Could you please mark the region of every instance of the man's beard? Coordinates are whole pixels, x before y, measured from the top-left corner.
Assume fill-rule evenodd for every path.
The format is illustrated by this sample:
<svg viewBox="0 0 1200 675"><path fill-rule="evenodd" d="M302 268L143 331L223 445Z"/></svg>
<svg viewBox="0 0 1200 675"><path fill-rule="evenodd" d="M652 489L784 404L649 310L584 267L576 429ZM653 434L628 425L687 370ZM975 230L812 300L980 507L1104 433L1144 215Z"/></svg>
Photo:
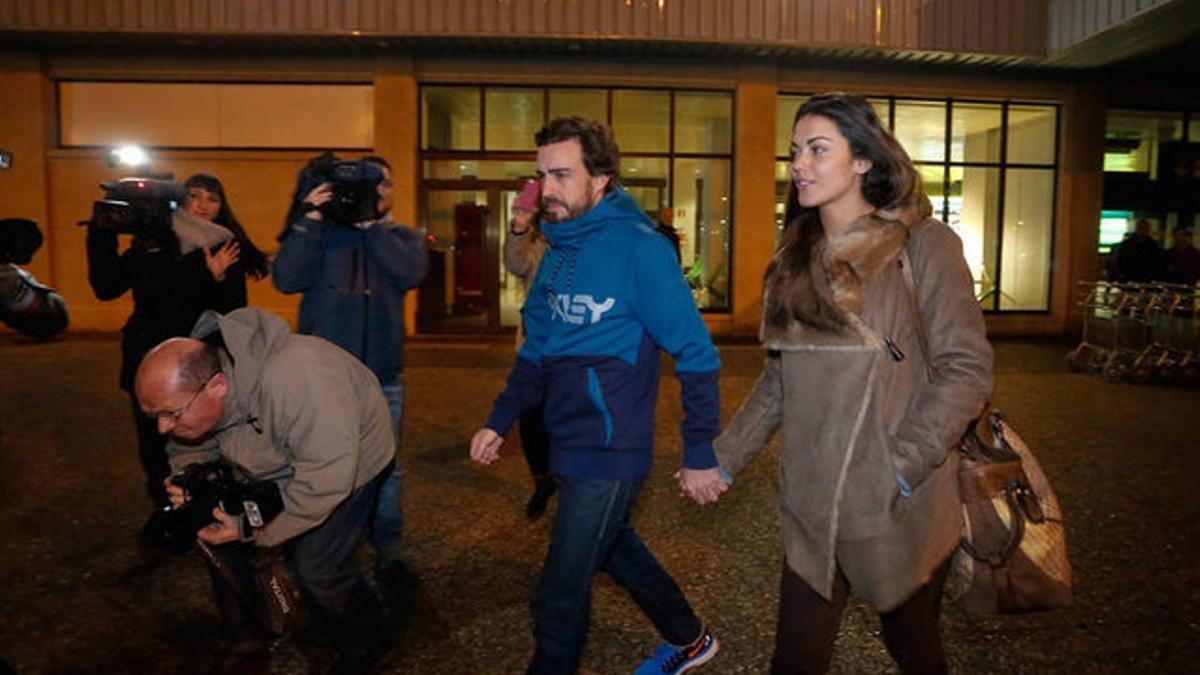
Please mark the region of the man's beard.
<svg viewBox="0 0 1200 675"><path fill-rule="evenodd" d="M557 199L544 200L543 207L542 220L552 223L564 222L574 220L582 216L590 210L591 205L586 203L572 205ZM545 207L551 203L560 205L566 208L566 213L560 217L560 216Z"/></svg>

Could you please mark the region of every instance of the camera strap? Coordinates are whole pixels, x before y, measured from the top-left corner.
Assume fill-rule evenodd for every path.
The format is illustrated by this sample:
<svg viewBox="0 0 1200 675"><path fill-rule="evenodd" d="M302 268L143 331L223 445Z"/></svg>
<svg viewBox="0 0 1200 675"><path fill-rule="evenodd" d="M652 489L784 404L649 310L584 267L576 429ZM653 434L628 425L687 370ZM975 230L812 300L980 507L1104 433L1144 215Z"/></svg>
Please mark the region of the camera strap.
<svg viewBox="0 0 1200 675"><path fill-rule="evenodd" d="M288 626L295 616L296 600L290 585L276 565L268 565L265 570L259 570L255 564L254 578L246 581L256 584L257 588L249 589L245 587L245 581L239 580L219 554L203 541L197 540L196 545L201 554L216 571L263 629L275 636L281 636L287 632Z"/></svg>

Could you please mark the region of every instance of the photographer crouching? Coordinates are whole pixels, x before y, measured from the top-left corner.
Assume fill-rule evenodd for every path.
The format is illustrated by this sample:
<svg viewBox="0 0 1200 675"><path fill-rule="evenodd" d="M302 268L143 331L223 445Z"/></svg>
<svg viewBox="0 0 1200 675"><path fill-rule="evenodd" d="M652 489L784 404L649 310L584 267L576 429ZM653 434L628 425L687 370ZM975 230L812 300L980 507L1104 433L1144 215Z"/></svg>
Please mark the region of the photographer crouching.
<svg viewBox="0 0 1200 675"><path fill-rule="evenodd" d="M167 449L175 470L220 458L249 480L274 482L283 506L273 518L256 507L240 515L230 514L227 501L211 509L212 522L200 528L196 535L234 569L250 569L255 547L281 547L324 633L331 638L338 654L334 672L366 673L386 656L392 645L384 605L356 565L353 554L365 532L382 482L392 474L395 452L387 405L371 372L352 356L322 339L292 334L283 319L253 307L225 314L204 313L188 338L171 338L149 351L136 372L135 389L140 411L172 438ZM253 598L238 597L237 590L214 575L214 586L230 646L225 665L232 668L239 661L265 660L269 636L254 620ZM184 486L213 482L167 479L166 492L177 511L193 496Z"/></svg>
<svg viewBox="0 0 1200 675"><path fill-rule="evenodd" d="M34 253L41 247L43 239L35 221L20 218L0 219L0 321L17 331L38 339L49 339L66 328L69 320L66 305L61 296L50 288L41 284L28 272L18 266L30 263Z"/></svg>

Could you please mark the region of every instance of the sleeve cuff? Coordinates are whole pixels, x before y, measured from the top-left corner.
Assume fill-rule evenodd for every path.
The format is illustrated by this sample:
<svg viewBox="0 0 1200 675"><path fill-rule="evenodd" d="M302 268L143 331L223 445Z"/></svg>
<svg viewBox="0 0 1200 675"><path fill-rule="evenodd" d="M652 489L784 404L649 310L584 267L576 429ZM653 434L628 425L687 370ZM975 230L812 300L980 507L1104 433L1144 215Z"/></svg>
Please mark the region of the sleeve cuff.
<svg viewBox="0 0 1200 675"><path fill-rule="evenodd" d="M684 466L689 469L696 470L704 470L718 467L719 465L716 459L714 449L711 441L706 441L685 447L684 458Z"/></svg>

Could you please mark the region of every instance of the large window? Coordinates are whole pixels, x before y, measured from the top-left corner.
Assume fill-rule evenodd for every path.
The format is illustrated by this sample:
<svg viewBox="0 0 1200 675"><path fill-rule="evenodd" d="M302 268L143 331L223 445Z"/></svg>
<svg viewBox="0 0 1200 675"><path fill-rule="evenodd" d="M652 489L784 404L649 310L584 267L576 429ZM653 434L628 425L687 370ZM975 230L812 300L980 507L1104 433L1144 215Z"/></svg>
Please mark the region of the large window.
<svg viewBox="0 0 1200 675"><path fill-rule="evenodd" d="M536 174L536 150L532 136L546 121L556 116L581 115L611 124L621 153L621 182L655 224L673 227L679 235L681 264L700 309L726 312L731 306L733 95L726 91L622 88L425 85L421 91L421 129L423 178L427 181L518 181Z"/></svg>
<svg viewBox="0 0 1200 675"><path fill-rule="evenodd" d="M998 101L972 101L880 97L869 99L882 121L894 134L915 162L936 216L946 222L962 238L964 253L975 281L977 298L986 311L1044 311L1049 309L1058 137L1058 106ZM800 95L779 96L776 177L777 182L776 225L782 229L786 195L790 179L788 149L795 112L807 97Z"/></svg>

